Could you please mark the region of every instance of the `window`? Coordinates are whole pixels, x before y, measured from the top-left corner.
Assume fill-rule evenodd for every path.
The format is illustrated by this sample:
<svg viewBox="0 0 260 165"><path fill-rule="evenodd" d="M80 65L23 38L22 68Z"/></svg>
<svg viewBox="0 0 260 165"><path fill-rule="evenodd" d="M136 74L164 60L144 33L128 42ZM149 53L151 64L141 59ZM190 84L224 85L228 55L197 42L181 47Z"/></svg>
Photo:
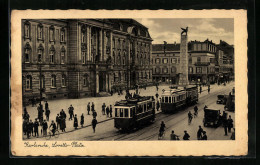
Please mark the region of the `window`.
<svg viewBox="0 0 260 165"><path fill-rule="evenodd" d="M172 67L171 69L172 73L176 73L176 67Z"/></svg>
<svg viewBox="0 0 260 165"><path fill-rule="evenodd" d="M118 117L118 108L115 108L115 117Z"/></svg>
<svg viewBox="0 0 260 165"><path fill-rule="evenodd" d="M32 76L31 75L27 75L26 78L26 90L31 90L32 88Z"/></svg>
<svg viewBox="0 0 260 165"><path fill-rule="evenodd" d="M61 29L60 38L61 42L65 42L65 32L64 28Z"/></svg>
<svg viewBox="0 0 260 165"><path fill-rule="evenodd" d="M196 69L196 73L202 73L202 68L201 67L197 67Z"/></svg>
<svg viewBox="0 0 260 165"><path fill-rule="evenodd" d="M40 86L41 90L43 88L45 88L45 76L43 74L40 78Z"/></svg>
<svg viewBox="0 0 260 165"><path fill-rule="evenodd" d="M147 110L147 104L142 105L144 106L144 112L148 111Z"/></svg>
<svg viewBox="0 0 260 165"><path fill-rule="evenodd" d="M25 22L24 27L24 37L26 38L30 38L30 24L27 20L27 22Z"/></svg>
<svg viewBox="0 0 260 165"><path fill-rule="evenodd" d="M30 44L27 42L24 49L24 61L25 63L29 63L30 62L30 58L31 48Z"/></svg>
<svg viewBox="0 0 260 165"><path fill-rule="evenodd" d="M158 73L160 73L160 68L155 68L155 72Z"/></svg>
<svg viewBox="0 0 260 165"><path fill-rule="evenodd" d="M157 57L155 63L158 64L160 63L160 59L158 58Z"/></svg>
<svg viewBox="0 0 260 165"><path fill-rule="evenodd" d="M210 63L215 63L215 59L214 58L210 58Z"/></svg>
<svg viewBox="0 0 260 165"><path fill-rule="evenodd" d="M51 88L56 88L56 75L52 75L51 78Z"/></svg>
<svg viewBox="0 0 260 165"><path fill-rule="evenodd" d="M193 68L191 67L189 67L189 73L193 73Z"/></svg>
<svg viewBox="0 0 260 165"><path fill-rule="evenodd" d="M120 117L123 117L123 110L124 109L120 108Z"/></svg>
<svg viewBox="0 0 260 165"><path fill-rule="evenodd" d="M85 73L83 80L83 86L88 87L89 85L89 76L86 74Z"/></svg>
<svg viewBox="0 0 260 165"><path fill-rule="evenodd" d="M42 24L39 24L37 28L37 35L39 40L42 40L43 38L43 28Z"/></svg>
<svg viewBox="0 0 260 165"><path fill-rule="evenodd" d="M49 39L50 41L54 41L55 40L55 36L54 31L54 29L55 31L54 26L50 26L49 31Z"/></svg>
<svg viewBox="0 0 260 165"><path fill-rule="evenodd" d="M178 60L178 63L180 63L180 58L176 59Z"/></svg>
<svg viewBox="0 0 260 165"><path fill-rule="evenodd" d="M62 87L66 87L66 75L62 75Z"/></svg>
<svg viewBox="0 0 260 165"><path fill-rule="evenodd" d="M128 117L129 115L128 109L124 109L125 117Z"/></svg>
<svg viewBox="0 0 260 165"><path fill-rule="evenodd" d="M162 101L164 104L165 100L164 102L165 98L164 100L165 97L162 97Z"/></svg>
<svg viewBox="0 0 260 165"><path fill-rule="evenodd" d="M82 56L82 64L85 64L86 62L86 52L84 51L81 52Z"/></svg>
<svg viewBox="0 0 260 165"><path fill-rule="evenodd" d="M54 61L54 50L51 50L50 53L50 63L52 63L53 65Z"/></svg>
<svg viewBox="0 0 260 165"><path fill-rule="evenodd" d="M192 59L193 58L189 57L189 64L192 64Z"/></svg>
<svg viewBox="0 0 260 165"><path fill-rule="evenodd" d="M201 57L197 57L197 62L201 62Z"/></svg>
<svg viewBox="0 0 260 165"><path fill-rule="evenodd" d="M165 97L165 103L168 103L168 97Z"/></svg>
<svg viewBox="0 0 260 165"><path fill-rule="evenodd" d="M166 58L164 58L163 61L164 64L167 64L168 63L168 59Z"/></svg>
<svg viewBox="0 0 260 165"><path fill-rule="evenodd" d="M176 64L176 58L172 58L171 61L172 64Z"/></svg>
<svg viewBox="0 0 260 165"><path fill-rule="evenodd" d="M61 54L61 64L64 64L65 62L65 51L62 51Z"/></svg>
<svg viewBox="0 0 260 165"><path fill-rule="evenodd" d="M86 41L85 37L86 38L85 36L85 32L82 32L82 38L81 42L84 43L85 43L85 39Z"/></svg>
<svg viewBox="0 0 260 165"><path fill-rule="evenodd" d="M121 73L119 71L118 76L118 81L121 81Z"/></svg>
<svg viewBox="0 0 260 165"><path fill-rule="evenodd" d="M163 73L168 73L168 68L163 68Z"/></svg>
<svg viewBox="0 0 260 165"><path fill-rule="evenodd" d="M44 49L39 48L38 51L38 62L42 62L43 50Z"/></svg>

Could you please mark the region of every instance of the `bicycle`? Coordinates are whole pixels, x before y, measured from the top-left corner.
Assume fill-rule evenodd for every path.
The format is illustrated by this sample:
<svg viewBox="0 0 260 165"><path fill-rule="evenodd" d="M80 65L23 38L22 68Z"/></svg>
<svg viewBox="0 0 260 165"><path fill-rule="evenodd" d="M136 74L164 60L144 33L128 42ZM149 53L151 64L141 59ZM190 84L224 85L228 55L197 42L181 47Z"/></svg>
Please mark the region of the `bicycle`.
<svg viewBox="0 0 260 165"><path fill-rule="evenodd" d="M45 135L46 140L48 140L53 136L56 138L60 137L59 136L59 131L60 130L56 129L54 135L53 134L53 133L50 129L49 132L48 131L47 135Z"/></svg>
<svg viewBox="0 0 260 165"><path fill-rule="evenodd" d="M189 126L190 125L192 121L192 117L189 117L188 122Z"/></svg>

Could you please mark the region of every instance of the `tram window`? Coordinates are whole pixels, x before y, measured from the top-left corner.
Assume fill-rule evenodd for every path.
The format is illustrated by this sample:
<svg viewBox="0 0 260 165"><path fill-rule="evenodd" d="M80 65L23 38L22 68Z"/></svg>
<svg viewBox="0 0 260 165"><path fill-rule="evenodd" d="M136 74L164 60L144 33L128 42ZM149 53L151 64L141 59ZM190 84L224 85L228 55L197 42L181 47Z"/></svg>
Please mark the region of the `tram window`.
<svg viewBox="0 0 260 165"><path fill-rule="evenodd" d="M146 112L147 108L146 102L144 105L144 112Z"/></svg>
<svg viewBox="0 0 260 165"><path fill-rule="evenodd" d="M173 97L169 97L169 103L172 103L172 99L171 98Z"/></svg>
<svg viewBox="0 0 260 165"><path fill-rule="evenodd" d="M153 109L152 108L152 102L149 102L147 105L147 110Z"/></svg>
<svg viewBox="0 0 260 165"><path fill-rule="evenodd" d="M168 97L165 97L165 103L168 103Z"/></svg>
<svg viewBox="0 0 260 165"><path fill-rule="evenodd" d="M133 117L136 113L136 108L134 106L133 111Z"/></svg>
<svg viewBox="0 0 260 165"><path fill-rule="evenodd" d="M115 108L115 117L118 117L118 108Z"/></svg>
<svg viewBox="0 0 260 165"><path fill-rule="evenodd" d="M138 113L142 113L142 105L139 105L138 108Z"/></svg>
<svg viewBox="0 0 260 165"><path fill-rule="evenodd" d="M133 115L133 108L130 108L130 117L134 116Z"/></svg>
<svg viewBox="0 0 260 165"><path fill-rule="evenodd" d="M173 96L172 99L172 103L176 102L175 101Z"/></svg>
<svg viewBox="0 0 260 165"><path fill-rule="evenodd" d="M162 103L164 103L164 97L162 97Z"/></svg>
<svg viewBox="0 0 260 165"><path fill-rule="evenodd" d="M123 110L124 109L120 108L120 117L123 117Z"/></svg>
<svg viewBox="0 0 260 165"><path fill-rule="evenodd" d="M124 109L125 117L128 117L129 115L128 109Z"/></svg>

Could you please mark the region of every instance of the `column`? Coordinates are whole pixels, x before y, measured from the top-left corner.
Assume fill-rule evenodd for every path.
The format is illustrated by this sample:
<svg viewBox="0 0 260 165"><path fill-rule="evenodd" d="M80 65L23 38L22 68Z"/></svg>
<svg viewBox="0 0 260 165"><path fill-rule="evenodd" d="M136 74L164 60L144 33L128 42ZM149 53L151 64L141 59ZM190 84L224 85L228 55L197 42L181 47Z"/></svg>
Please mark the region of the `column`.
<svg viewBox="0 0 260 165"><path fill-rule="evenodd" d="M89 60L93 62L92 52L91 51L92 47L91 38L91 25L89 28L89 55L90 59Z"/></svg>
<svg viewBox="0 0 260 165"><path fill-rule="evenodd" d="M96 75L96 93L99 93L99 72L97 70Z"/></svg>
<svg viewBox="0 0 260 165"><path fill-rule="evenodd" d="M90 49L90 36L89 38L90 34L89 31L90 33L90 28L91 27L87 26L87 34L86 38L87 42L87 56L86 60L89 61L90 59L90 53L89 55L90 51L89 52Z"/></svg>
<svg viewBox="0 0 260 165"><path fill-rule="evenodd" d="M107 55L106 51L107 43L106 31L104 29L103 34L103 58L104 56L103 60L106 61L107 59ZM106 87L106 89L107 89L107 88Z"/></svg>
<svg viewBox="0 0 260 165"><path fill-rule="evenodd" d="M105 73L105 91L109 92L108 91L109 81L109 77L108 73Z"/></svg>
<svg viewBox="0 0 260 165"><path fill-rule="evenodd" d="M102 29L100 29L99 34L99 55L98 53L99 57L99 61L102 61L103 59L103 51L102 48L103 46L102 42L103 44L102 37Z"/></svg>
<svg viewBox="0 0 260 165"><path fill-rule="evenodd" d="M113 56L113 47L112 49L113 38L112 31L110 31L110 50L111 62L114 60L112 54ZM110 88L111 88L111 87L110 86Z"/></svg>

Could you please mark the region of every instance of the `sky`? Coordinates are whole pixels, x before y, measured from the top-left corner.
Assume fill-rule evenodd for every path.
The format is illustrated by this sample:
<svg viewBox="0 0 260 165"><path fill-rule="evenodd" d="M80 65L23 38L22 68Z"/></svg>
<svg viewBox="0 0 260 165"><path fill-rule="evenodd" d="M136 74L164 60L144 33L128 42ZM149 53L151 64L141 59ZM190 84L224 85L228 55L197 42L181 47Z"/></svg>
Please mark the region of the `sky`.
<svg viewBox="0 0 260 165"><path fill-rule="evenodd" d="M218 45L221 39L232 45L234 44L234 18L198 18L194 19L186 18L161 19L155 18L156 19L150 18L141 19L135 19L148 28L150 34L153 40L153 44L163 44L163 41L166 41L168 43L180 43L180 35L182 31L180 27L184 28L189 27L188 32L188 40L191 41L191 40L204 41L207 39L211 40Z"/></svg>

